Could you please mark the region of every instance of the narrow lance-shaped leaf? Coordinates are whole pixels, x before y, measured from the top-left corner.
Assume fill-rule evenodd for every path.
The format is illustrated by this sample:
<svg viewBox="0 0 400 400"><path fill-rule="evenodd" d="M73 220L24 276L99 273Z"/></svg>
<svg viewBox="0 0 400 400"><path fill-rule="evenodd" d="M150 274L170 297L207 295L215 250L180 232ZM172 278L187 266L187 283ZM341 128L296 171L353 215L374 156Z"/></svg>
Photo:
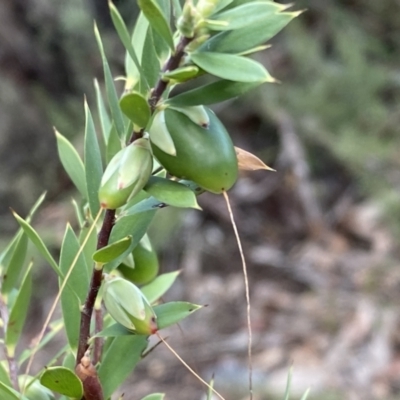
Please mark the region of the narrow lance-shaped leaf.
<svg viewBox="0 0 400 400"><path fill-rule="evenodd" d="M13 357L15 353L15 349L20 337L24 325L30 302L32 285L32 263L31 263L23 280L16 299L9 316L9 320L7 325L5 339L5 343L9 356Z"/></svg>
<svg viewBox="0 0 400 400"><path fill-rule="evenodd" d="M157 321L159 329L162 329L174 324L189 316L194 312L202 308L202 306L186 302L171 302L163 304L154 306L154 311L157 316Z"/></svg>
<svg viewBox="0 0 400 400"><path fill-rule="evenodd" d="M106 90L110 109L119 138L123 138L125 128L124 123L123 116L118 103L118 99L112 76L111 72L104 50L100 34L96 25L94 29L95 35L101 55L103 64L104 73Z"/></svg>
<svg viewBox="0 0 400 400"><path fill-rule="evenodd" d="M148 395L141 399L142 400L163 400L165 396L165 394L161 393L155 393Z"/></svg>
<svg viewBox="0 0 400 400"><path fill-rule="evenodd" d="M32 242L45 259L50 265L57 274L59 276L61 276L61 273L57 264L42 240L37 233L30 224L29 224L15 212L13 214L19 224Z"/></svg>
<svg viewBox="0 0 400 400"><path fill-rule="evenodd" d="M139 73L141 81L141 85L143 86L143 90L149 89L149 85L145 78L145 76L138 57L132 45L130 36L127 29L125 24L118 10L113 3L109 0L110 13L114 26L118 34L121 41Z"/></svg>
<svg viewBox="0 0 400 400"><path fill-rule="evenodd" d="M237 156L239 170L242 170L253 171L262 169L271 171L275 171L275 170L269 167L261 160L253 154L242 149L237 147L235 147L235 151Z"/></svg>
<svg viewBox="0 0 400 400"><path fill-rule="evenodd" d="M219 53L205 52L197 52L191 54L191 58L194 63L209 73L224 79L241 82L275 82L274 78L271 77L266 69L259 63L251 59L235 55Z"/></svg>
<svg viewBox="0 0 400 400"><path fill-rule="evenodd" d="M148 20L153 29L158 32L172 50L174 50L174 43L172 33L168 22L165 18L163 12L157 3L153 0L138 0L138 4L140 8Z"/></svg>
<svg viewBox="0 0 400 400"><path fill-rule="evenodd" d="M141 64L146 67L143 70L143 74L150 87L155 87L156 83L159 78L160 71L161 67L159 56L157 52L157 41L158 39L162 41L162 45L160 47L163 49L160 51L162 54L165 47L165 42L160 39L156 37L160 35L157 35L150 27L147 31L141 58ZM141 91L147 95L149 91ZM167 54L169 49L167 46Z"/></svg>
<svg viewBox="0 0 400 400"><path fill-rule="evenodd" d="M0 382L1 382L6 385L12 387L12 383L10 379L8 369L6 366L6 361L4 360L0 362Z"/></svg>
<svg viewBox="0 0 400 400"><path fill-rule="evenodd" d="M25 262L26 255L28 242L28 238L26 234L22 233L19 237L19 239L15 246L14 251L6 269L4 271L3 282L1 286L1 292L4 294L8 294L16 285L23 269Z"/></svg>
<svg viewBox="0 0 400 400"><path fill-rule="evenodd" d="M21 394L11 387L8 386L2 382L0 382L0 398L3 400L29 400L27 397Z"/></svg>
<svg viewBox="0 0 400 400"><path fill-rule="evenodd" d="M73 398L80 399L83 395L83 388L82 383L78 376L69 369L64 367L56 366L58 367L51 367L46 369L42 375L40 379L40 383L44 386L51 390L56 392Z"/></svg>
<svg viewBox="0 0 400 400"><path fill-rule="evenodd" d="M99 84L97 79L95 79L94 82L96 97L97 108L99 116L101 129L102 131L104 142L107 145L109 139L109 135L111 127L111 123L103 98Z"/></svg>
<svg viewBox="0 0 400 400"><path fill-rule="evenodd" d="M72 349L76 349L78 344L79 336L80 314L80 308L85 299L89 285L89 274L85 259L82 253L79 256L73 269L69 276L68 281L61 295L61 305L68 341ZM65 232L61 249L60 260L60 268L65 277L68 273L75 259L80 247L79 242L74 233L70 225L68 224ZM60 287L64 281L60 280Z"/></svg>
<svg viewBox="0 0 400 400"><path fill-rule="evenodd" d="M85 117L86 121L85 128L85 143L84 147L85 159L85 171L88 200L91 213L93 217L97 215L100 207L98 196L98 192L103 172L100 149L91 113L85 100Z"/></svg>
<svg viewBox="0 0 400 400"><path fill-rule="evenodd" d="M152 176L144 188L145 191L157 199L166 204L171 206L180 207L189 207L199 209L201 209L197 202L195 193L190 189L186 186L181 184L178 182L158 177Z"/></svg>
<svg viewBox="0 0 400 400"><path fill-rule="evenodd" d="M109 398L119 386L132 372L136 365L140 360L143 352L147 346L147 340L146 336L138 335L133 335L129 336L125 336L115 337L112 342L107 351L103 356L101 364L98 371L103 390L104 398Z"/></svg>
<svg viewBox="0 0 400 400"><path fill-rule="evenodd" d="M94 261L100 263L104 264L112 261L118 257L126 251L130 246L132 242L132 236L128 236L100 249L95 252L92 257Z"/></svg>
<svg viewBox="0 0 400 400"><path fill-rule="evenodd" d="M180 273L180 271L173 271L175 272L166 273L158 276L150 283L140 288L143 293L151 305L166 293L173 284Z"/></svg>
<svg viewBox="0 0 400 400"><path fill-rule="evenodd" d="M238 96L260 85L262 82L236 82L228 80L221 80L188 91L177 95L166 101L166 104L178 107L200 105L208 105L224 101Z"/></svg>
<svg viewBox="0 0 400 400"><path fill-rule="evenodd" d="M85 168L83 163L79 155L71 143L61 134L55 130L58 152L61 162L66 172L84 199L88 198L87 197L87 192L85 178Z"/></svg>

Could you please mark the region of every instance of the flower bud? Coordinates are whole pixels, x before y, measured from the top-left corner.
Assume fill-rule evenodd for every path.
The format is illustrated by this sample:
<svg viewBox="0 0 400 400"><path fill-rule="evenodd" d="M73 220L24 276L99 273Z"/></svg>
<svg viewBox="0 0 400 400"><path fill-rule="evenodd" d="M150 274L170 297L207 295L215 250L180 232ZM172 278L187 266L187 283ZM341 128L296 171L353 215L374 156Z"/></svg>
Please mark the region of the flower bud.
<svg viewBox="0 0 400 400"><path fill-rule="evenodd" d="M184 37L191 38L194 36L194 31L198 21L199 17L197 10L193 5L192 1L186 1L183 7L182 13L181 17L177 20L177 27L179 31Z"/></svg>
<svg viewBox="0 0 400 400"><path fill-rule="evenodd" d="M112 159L108 165L103 175L99 191L99 197L101 208L115 209L124 205L132 197L139 193L148 181L152 171L153 160L148 139L140 138L117 153Z"/></svg>
<svg viewBox="0 0 400 400"><path fill-rule="evenodd" d="M218 0L199 0L196 7L199 14L204 18L206 18L212 14L218 2Z"/></svg>
<svg viewBox="0 0 400 400"><path fill-rule="evenodd" d="M138 334L147 335L154 334L158 329L156 319L156 315L147 300L139 289L132 283L120 277L108 277L104 285L103 299L107 310L114 319L119 323Z"/></svg>

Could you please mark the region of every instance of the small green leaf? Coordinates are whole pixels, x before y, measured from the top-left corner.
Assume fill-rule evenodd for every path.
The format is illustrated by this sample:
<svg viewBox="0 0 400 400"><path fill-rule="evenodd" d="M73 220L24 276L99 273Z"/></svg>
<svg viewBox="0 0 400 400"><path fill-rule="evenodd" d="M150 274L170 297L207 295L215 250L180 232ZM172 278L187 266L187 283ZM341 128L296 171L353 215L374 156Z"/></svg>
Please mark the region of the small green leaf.
<svg viewBox="0 0 400 400"><path fill-rule="evenodd" d="M11 387L7 385L2 382L0 382L0 398L3 400L30 400L25 396L24 396Z"/></svg>
<svg viewBox="0 0 400 400"><path fill-rule="evenodd" d="M69 397L76 398L81 398L83 395L83 390L82 383L78 376L69 369L64 367L56 366L58 367L51 367L46 369L42 375L40 379L40 383L51 390Z"/></svg>
<svg viewBox="0 0 400 400"><path fill-rule="evenodd" d="M116 268L129 253L134 249L146 232L155 214L155 210L144 212L118 218L111 233L109 243L113 243L127 236L132 236L132 242L126 251L105 266L105 272L108 272Z"/></svg>
<svg viewBox="0 0 400 400"><path fill-rule="evenodd" d="M163 393L155 393L148 395L141 399L142 400L163 400L165 396L165 394Z"/></svg>
<svg viewBox="0 0 400 400"><path fill-rule="evenodd" d="M117 133L120 138L123 138L125 127L124 123L123 116L118 103L118 99L112 76L111 72L104 50L100 34L96 25L94 31L95 35L101 55L102 59L105 79L105 83L107 96L110 109L114 122Z"/></svg>
<svg viewBox="0 0 400 400"><path fill-rule="evenodd" d="M173 284L180 273L180 271L175 271L173 272L167 273L160 275L154 279L151 283L141 287L142 292L147 299L150 304L154 303L156 301L166 293Z"/></svg>
<svg viewBox="0 0 400 400"><path fill-rule="evenodd" d="M149 104L144 96L137 92L131 92L121 98L120 103L119 103L122 111L134 124L142 128L146 126L150 118L151 114Z"/></svg>
<svg viewBox="0 0 400 400"><path fill-rule="evenodd" d="M80 317L80 308L86 297L89 285L89 273L84 256L81 252L74 267L68 278L68 283L65 287L61 295L61 305L68 341L72 349L76 349L78 344L79 337ZM65 277L67 274L79 250L80 246L79 242L74 233L70 225L68 223L64 236L61 248L60 261L60 268ZM60 287L63 281L64 280L60 280Z"/></svg>
<svg viewBox="0 0 400 400"><path fill-rule="evenodd" d="M194 312L202 308L204 306L196 305L191 303L185 302L170 302L163 304L154 306L153 309L157 316L157 322L159 329L162 329L177 323L190 315Z"/></svg>
<svg viewBox="0 0 400 400"><path fill-rule="evenodd" d="M300 400L307 400L309 394L311 390L312 389L308 388L303 395Z"/></svg>
<svg viewBox="0 0 400 400"><path fill-rule="evenodd" d="M116 130L114 122L113 122L110 130L108 144L107 142L106 153L106 163L108 164L114 156L116 154L122 149L121 141Z"/></svg>
<svg viewBox="0 0 400 400"><path fill-rule="evenodd" d="M89 205L92 216L95 217L99 211L100 207L98 196L98 192L103 172L100 148L90 110L85 100L85 117L86 121L85 128L85 142L84 146L85 160L85 167L86 183Z"/></svg>
<svg viewBox="0 0 400 400"><path fill-rule="evenodd" d="M122 215L121 216L125 217L153 210L154 211L160 208L162 208L166 206L165 204L158 200L153 197L150 197L140 201L129 207L124 210Z"/></svg>
<svg viewBox="0 0 400 400"><path fill-rule="evenodd" d="M12 387L12 384L9 376L8 367L6 367L6 362L7 361L3 360L1 361L0 362L0 382L8 386Z"/></svg>
<svg viewBox="0 0 400 400"><path fill-rule="evenodd" d="M200 71L198 67L192 65L190 66L186 66L178 68L172 71L168 71L162 74L163 79L174 80L179 82L183 82L193 78L197 76L199 72Z"/></svg>
<svg viewBox="0 0 400 400"><path fill-rule="evenodd" d="M155 87L155 86L160 74L161 65L158 56L156 44L157 37L159 38L159 35L153 31L150 27L147 32L142 54L141 60L141 64L147 67L143 69L143 73L150 87ZM164 41L161 39L159 39L162 43L162 47L166 46ZM147 89L146 94L149 92ZM167 51L169 49L167 46Z"/></svg>
<svg viewBox="0 0 400 400"><path fill-rule="evenodd" d="M128 236L115 242L98 250L94 253L92 258L96 262L104 264L112 261L118 257L126 251L130 246L132 242L132 236Z"/></svg>
<svg viewBox="0 0 400 400"><path fill-rule="evenodd" d="M177 95L167 100L166 103L174 107L178 107L200 105L208 105L224 101L238 96L260 85L260 82L236 82L228 80L219 80L219 81L208 84Z"/></svg>
<svg viewBox="0 0 400 400"><path fill-rule="evenodd" d="M251 59L229 54L205 52L199 52L191 54L191 58L195 64L209 73L224 79L241 82L273 82L275 81L261 64Z"/></svg>
<svg viewBox="0 0 400 400"><path fill-rule="evenodd" d="M21 334L30 303L32 284L32 262L26 273L18 293L18 295L11 310L5 336L5 344L9 354L12 358L15 353L15 349Z"/></svg>
<svg viewBox="0 0 400 400"><path fill-rule="evenodd" d="M210 22L220 21L227 22L227 25L221 25L217 30L233 30L263 22L272 14L279 12L282 8L282 6L273 2L263 2L257 1L244 4L240 6L222 12L213 16L213 18ZM212 25L212 29L214 29L214 25Z"/></svg>
<svg viewBox="0 0 400 400"><path fill-rule="evenodd" d="M197 51L228 53L236 54L241 53L258 46L264 43L273 37L293 19L298 16L301 12L283 12L269 15L265 20L253 25L235 30L222 32L212 37L199 47Z"/></svg>
<svg viewBox="0 0 400 400"><path fill-rule="evenodd" d="M24 231L28 237L32 242L45 259L50 265L57 274L59 276L61 276L61 273L57 264L42 240L32 226L17 214L18 213L12 212L17 221Z"/></svg>
<svg viewBox="0 0 400 400"><path fill-rule="evenodd" d="M8 264L4 271L3 282L1 286L1 292L4 294L8 294L16 285L24 267L27 250L28 242L28 238L26 234L22 233L19 238L14 248L11 259Z"/></svg>
<svg viewBox="0 0 400 400"><path fill-rule="evenodd" d="M85 168L81 159L79 155L71 143L62 135L57 131L55 131L57 141L57 145L59 157L62 164L65 170L77 189L78 189L83 198L87 199L87 193L85 179Z"/></svg>
<svg viewBox="0 0 400 400"><path fill-rule="evenodd" d="M95 335L91 337L91 341L92 340L97 337L114 337L132 335L136 335L133 331L128 329L124 326L123 325L118 323L115 323L107 327Z"/></svg>
<svg viewBox="0 0 400 400"><path fill-rule="evenodd" d="M178 182L158 177L152 176L144 188L145 191L160 201L168 205L178 207L188 207L192 208L201 209L197 202L196 197L193 191L186 186Z"/></svg>
<svg viewBox="0 0 400 400"><path fill-rule="evenodd" d="M94 81L95 92L96 94L96 99L98 114L99 114L100 124L101 127L104 140L104 143L107 144L109 139L109 135L111 128L111 123L109 115L106 108L100 88L97 78Z"/></svg>
<svg viewBox="0 0 400 400"><path fill-rule="evenodd" d="M97 234L96 229L92 229L89 237L86 241L86 243L82 250L82 254L85 260L88 271L89 276L91 275L93 266L93 262L92 255L96 251L97 243ZM84 241L85 241L86 237L89 232L91 227L87 222L81 229L79 236L79 244L81 247Z"/></svg>
<svg viewBox="0 0 400 400"><path fill-rule="evenodd" d="M137 363L141 360L141 356L147 345L147 337L140 335L132 335L128 336L120 336L114 338L106 353L103 355L102 360L98 373L103 389L104 398L108 399L126 378L131 374Z"/></svg>
<svg viewBox="0 0 400 400"><path fill-rule="evenodd" d="M168 21L166 20L162 10L158 4L153 0L138 0L138 4L144 15L145 15L153 29L158 32L172 50L174 50L174 43L172 33Z"/></svg>

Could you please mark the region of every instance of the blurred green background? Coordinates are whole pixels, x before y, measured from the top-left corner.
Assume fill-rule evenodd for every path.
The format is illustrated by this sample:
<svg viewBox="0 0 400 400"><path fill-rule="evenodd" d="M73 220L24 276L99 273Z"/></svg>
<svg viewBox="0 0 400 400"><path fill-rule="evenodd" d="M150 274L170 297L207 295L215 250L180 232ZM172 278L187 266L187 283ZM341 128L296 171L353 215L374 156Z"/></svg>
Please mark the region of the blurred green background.
<svg viewBox="0 0 400 400"><path fill-rule="evenodd" d="M237 145L255 153L277 170L276 174L256 173L244 176L231 193L248 257L254 286L256 345L257 366L274 388L285 385L283 377L291 360L298 371L298 390L313 384L317 398L380 399L397 398L400 388L400 324L397 310L399 286L400 182L400 3L388 0L297 0L292 9L305 11L272 41L273 46L258 57L281 84L266 85L240 99L217 106L216 110L229 128ZM47 204L39 220L57 250L57 236L51 229L63 231L65 218L72 218L69 200L75 193L58 160L53 130L53 125L80 148L83 128L83 95L94 106L93 77L102 80L102 68L93 33L93 19L98 21L114 76L123 75L123 50L113 29L106 0L1 0L0 5L0 209L2 241L16 229L9 206L24 214L44 190L48 190ZM185 283L189 285L201 275L206 286L216 289L222 284L217 278L231 276L233 292L236 276L226 263L237 258L234 240L222 200L207 195L200 199L204 214L165 212L153 227L153 237L161 252L165 270L188 266ZM134 1L120 0L115 3L131 27L137 12ZM201 256L182 232L196 233L199 227L203 233ZM222 336L239 332L243 329L241 320L218 327ZM206 370L211 362L224 371L226 361L215 356L200 362L200 369ZM224 299L214 300L223 307L237 307L241 316L244 304ZM164 385L178 383L181 375L166 375ZM229 363L233 377L240 369ZM186 292L196 299L196 295L181 287L179 294ZM282 337L274 342L270 337L272 332ZM148 378L149 372L144 367L139 372ZM177 393L175 398L184 398L184 391ZM238 263L235 273L241 273Z"/></svg>

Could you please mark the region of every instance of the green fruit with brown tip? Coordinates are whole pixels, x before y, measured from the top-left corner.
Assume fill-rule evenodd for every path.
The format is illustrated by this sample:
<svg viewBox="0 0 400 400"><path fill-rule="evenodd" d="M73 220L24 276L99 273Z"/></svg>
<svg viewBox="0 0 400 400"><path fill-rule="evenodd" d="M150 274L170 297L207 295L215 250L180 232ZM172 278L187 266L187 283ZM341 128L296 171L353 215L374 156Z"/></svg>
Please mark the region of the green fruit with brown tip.
<svg viewBox="0 0 400 400"><path fill-rule="evenodd" d="M157 275L159 271L159 264L157 254L153 249L146 235L133 250L132 255L131 262L127 261L119 266L118 269L127 280L139 285L143 285L153 280Z"/></svg>
<svg viewBox="0 0 400 400"><path fill-rule="evenodd" d="M168 155L152 143L153 153L163 167L171 174L177 177L192 180L206 190L217 194L230 189L237 180L238 170L236 153L230 137L223 124L211 110L205 108L209 118L209 124L206 128L198 125L181 112L170 109L164 110L166 125L176 148L176 156Z"/></svg>

